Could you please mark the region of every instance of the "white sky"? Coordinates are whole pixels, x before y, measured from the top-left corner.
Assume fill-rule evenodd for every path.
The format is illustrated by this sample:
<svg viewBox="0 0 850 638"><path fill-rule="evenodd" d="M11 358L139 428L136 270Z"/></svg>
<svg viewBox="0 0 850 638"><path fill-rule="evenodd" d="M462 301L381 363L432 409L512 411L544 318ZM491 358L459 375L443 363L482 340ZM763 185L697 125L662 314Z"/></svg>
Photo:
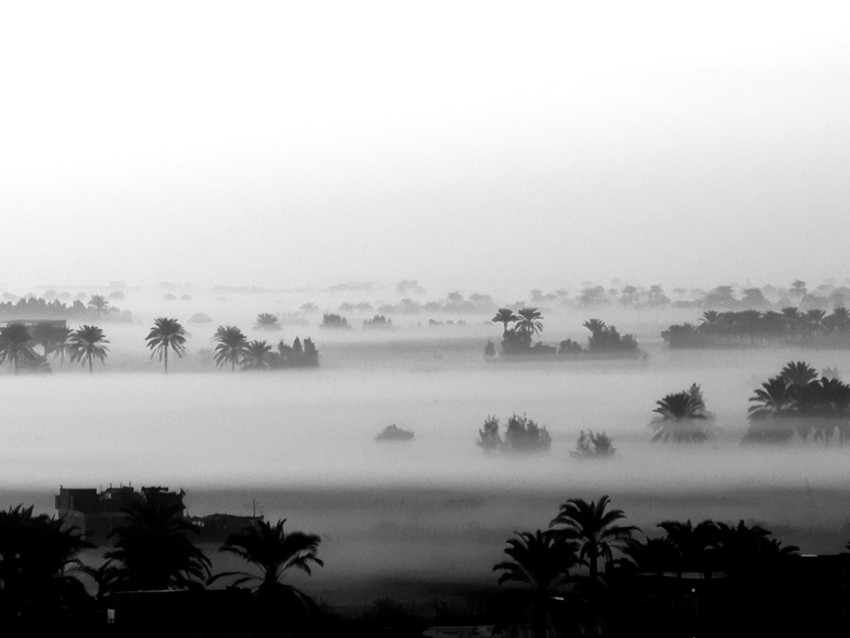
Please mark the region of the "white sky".
<svg viewBox="0 0 850 638"><path fill-rule="evenodd" d="M553 287L616 277L638 284L788 283L794 278L850 277L850 6L842 2L604 2L594 3L396 2L5 3L0 13L0 282L34 284L183 281L288 287L354 280L411 278L484 287L506 281Z"/></svg>

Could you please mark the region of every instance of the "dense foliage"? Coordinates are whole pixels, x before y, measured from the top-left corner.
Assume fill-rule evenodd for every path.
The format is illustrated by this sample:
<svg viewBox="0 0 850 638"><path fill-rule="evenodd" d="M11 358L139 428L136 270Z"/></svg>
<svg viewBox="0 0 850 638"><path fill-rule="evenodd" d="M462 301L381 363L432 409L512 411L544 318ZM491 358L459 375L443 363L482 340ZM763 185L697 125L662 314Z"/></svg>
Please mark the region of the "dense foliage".
<svg viewBox="0 0 850 638"><path fill-rule="evenodd" d="M850 348L850 310L838 306L830 315L819 309L812 309L802 313L797 307L784 307L781 312L750 310L721 312L716 310L704 311L698 326L688 323L671 326L661 334L671 348L746 347L773 345L792 345L822 348Z"/></svg>

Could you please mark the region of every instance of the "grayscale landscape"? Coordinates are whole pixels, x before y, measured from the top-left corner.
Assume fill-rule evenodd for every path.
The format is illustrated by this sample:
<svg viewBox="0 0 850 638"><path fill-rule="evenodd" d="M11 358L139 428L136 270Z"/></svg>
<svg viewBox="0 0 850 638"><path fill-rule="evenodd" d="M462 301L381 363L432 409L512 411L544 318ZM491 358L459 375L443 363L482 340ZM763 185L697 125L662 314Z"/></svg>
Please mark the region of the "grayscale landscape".
<svg viewBox="0 0 850 638"><path fill-rule="evenodd" d="M846 635L850 626L850 273L847 256L850 227L850 51L845 44L849 10L837 2L602 5L539 2L523 6L479 3L159 3L133 8L94 2L9 7L0 20L3 99L0 115L0 635L43 635L74 625L94 636L272 636L611 636Z"/></svg>

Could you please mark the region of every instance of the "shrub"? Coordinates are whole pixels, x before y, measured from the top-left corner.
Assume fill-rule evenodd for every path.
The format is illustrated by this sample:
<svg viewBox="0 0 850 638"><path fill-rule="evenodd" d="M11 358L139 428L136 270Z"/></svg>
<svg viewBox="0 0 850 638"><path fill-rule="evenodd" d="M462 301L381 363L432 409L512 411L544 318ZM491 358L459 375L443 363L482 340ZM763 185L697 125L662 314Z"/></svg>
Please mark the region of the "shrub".
<svg viewBox="0 0 850 638"><path fill-rule="evenodd" d="M580 459L601 459L610 458L614 455L615 451L612 438L604 432L594 433L591 429L586 432L582 430L578 439L575 451L571 451L570 454L573 458Z"/></svg>

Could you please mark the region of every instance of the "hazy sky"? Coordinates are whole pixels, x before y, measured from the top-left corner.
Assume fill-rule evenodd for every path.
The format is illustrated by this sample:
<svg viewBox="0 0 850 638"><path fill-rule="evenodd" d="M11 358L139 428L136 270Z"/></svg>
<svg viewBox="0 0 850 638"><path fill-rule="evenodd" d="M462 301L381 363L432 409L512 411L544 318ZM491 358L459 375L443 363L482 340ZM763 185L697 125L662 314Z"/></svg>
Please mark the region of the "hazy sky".
<svg viewBox="0 0 850 638"><path fill-rule="evenodd" d="M184 281L275 286L322 285L347 280L408 278L482 286L501 281L564 285L616 277L635 283L787 283L793 278L850 277L847 243L850 229L850 10L844 2L614 2L594 3L396 2L193 3L7 3L0 13L0 182L0 280L9 284Z"/></svg>

